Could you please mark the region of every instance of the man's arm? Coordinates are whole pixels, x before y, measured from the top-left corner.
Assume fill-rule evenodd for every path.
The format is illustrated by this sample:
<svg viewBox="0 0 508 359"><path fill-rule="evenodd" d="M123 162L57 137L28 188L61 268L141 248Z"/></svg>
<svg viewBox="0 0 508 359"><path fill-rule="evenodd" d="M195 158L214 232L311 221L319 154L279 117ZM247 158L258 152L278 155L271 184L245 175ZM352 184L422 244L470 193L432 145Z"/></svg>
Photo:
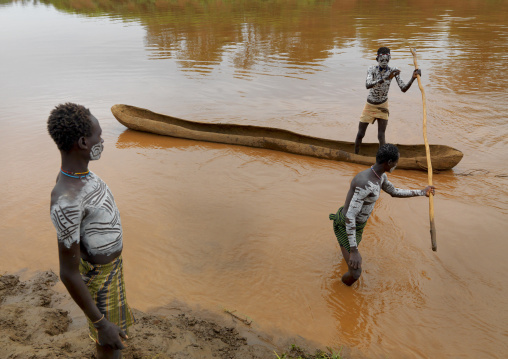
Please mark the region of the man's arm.
<svg viewBox="0 0 508 359"><path fill-rule="evenodd" d="M394 197L402 198L406 197L423 196L429 196L430 192L435 193L435 186L428 186L421 190L414 190L402 189L394 187L392 183L387 179L386 174L385 177L383 183L381 187L384 191Z"/></svg>
<svg viewBox="0 0 508 359"><path fill-rule="evenodd" d="M57 232L58 245L60 268L60 278L71 296L76 303L84 312L87 317L93 322L95 327L98 331L98 340L100 345L106 345L115 350L125 348L119 336L126 337L124 333L115 325L109 322L98 309L79 273L80 251L80 227L82 219L82 211L77 203L68 203L63 200L59 202L59 197L58 193L53 193L51 204L51 219Z"/></svg>
<svg viewBox="0 0 508 359"><path fill-rule="evenodd" d="M359 179L355 178L352 182L350 191L354 191L348 206L345 218L345 226L351 253L348 265L354 269L358 269L361 265L362 259L357 247L356 234L356 218L363 206L365 197L369 194L368 190L361 187Z"/></svg>
<svg viewBox="0 0 508 359"><path fill-rule="evenodd" d="M126 348L119 337L126 338L126 335L115 325L107 320L100 312L90 294L87 287L83 281L79 272L80 250L79 242L74 242L68 249L63 242L58 242L60 269L60 278L71 296L76 303L83 311L88 318L93 322L98 322L94 325L98 332L98 340L100 345L104 346L108 346L115 350Z"/></svg>
<svg viewBox="0 0 508 359"><path fill-rule="evenodd" d="M415 69L417 70L414 70L413 74L409 82L406 84L403 82L399 75L396 76L396 79L401 91L405 93L411 86L414 81L417 77L417 75L420 75L421 77L421 70L419 69Z"/></svg>
<svg viewBox="0 0 508 359"><path fill-rule="evenodd" d="M102 316L102 315L95 304L89 292L87 287L84 283L79 272L80 252L80 247L79 243L73 243L68 249L63 242L59 242L58 244L60 268L60 277L73 299L84 312L87 317L93 322L98 321Z"/></svg>

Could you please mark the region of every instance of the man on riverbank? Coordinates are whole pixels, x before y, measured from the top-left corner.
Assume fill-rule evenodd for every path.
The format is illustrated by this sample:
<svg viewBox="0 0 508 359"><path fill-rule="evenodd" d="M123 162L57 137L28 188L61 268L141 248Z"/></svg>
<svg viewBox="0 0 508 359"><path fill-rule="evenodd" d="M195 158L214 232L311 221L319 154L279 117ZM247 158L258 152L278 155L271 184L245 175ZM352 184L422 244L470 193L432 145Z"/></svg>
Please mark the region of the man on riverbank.
<svg viewBox="0 0 508 359"><path fill-rule="evenodd" d="M359 153L361 144L366 132L368 125L378 121L378 139L381 146L385 144L385 133L388 122L389 113L388 102L388 93L392 79L395 77L402 92L406 92L411 86L418 74L421 76L421 69L414 70L413 75L409 82L406 84L400 79L400 71L395 67L391 69L388 65L391 58L390 49L386 47L378 48L376 60L379 66L370 66L368 70L366 82L366 87L369 91L366 104L360 118L358 131L355 142L355 154Z"/></svg>
<svg viewBox="0 0 508 359"><path fill-rule="evenodd" d="M376 164L369 168L357 174L352 181L343 207L339 207L338 213L329 215L330 220L333 220L333 228L341 249L344 259L348 266L348 271L342 277L342 283L350 286L359 279L362 271L362 258L358 250L358 246L362 238L363 231L369 217L380 194L381 189L394 197L401 197L428 196L435 193L435 186L428 186L421 190L410 190L395 188L388 180L386 173L394 170L398 162L399 152L396 146L392 144L383 144L376 154Z"/></svg>
<svg viewBox="0 0 508 359"><path fill-rule="evenodd" d="M88 320L91 338L95 341L98 358L121 358L122 340L127 338L127 330L134 322L134 318L126 300L125 285L123 275L123 264L121 254L123 248L122 229L119 213L112 194L107 185L96 175L88 170L89 160L99 160L103 149L102 131L98 121L85 107L76 104L66 103L52 110L47 123L49 133L57 145L61 155L61 168L54 188L51 194L51 219L57 232L60 268L60 277L73 299L84 312Z"/></svg>

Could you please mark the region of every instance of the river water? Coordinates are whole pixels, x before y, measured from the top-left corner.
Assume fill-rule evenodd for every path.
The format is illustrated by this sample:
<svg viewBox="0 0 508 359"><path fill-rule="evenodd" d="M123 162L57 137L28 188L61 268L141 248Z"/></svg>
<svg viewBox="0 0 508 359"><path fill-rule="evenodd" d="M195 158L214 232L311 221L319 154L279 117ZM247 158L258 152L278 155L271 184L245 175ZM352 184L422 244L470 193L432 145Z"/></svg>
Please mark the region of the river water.
<svg viewBox="0 0 508 359"><path fill-rule="evenodd" d="M55 233L49 218L49 195L59 169L59 153L46 131L46 119L54 105L69 101L86 105L101 122L106 149L101 159L89 166L110 185L121 212L124 229L124 257L129 300L132 306L145 311L166 305L176 298L212 310L231 309L252 319L255 326L275 335L300 335L324 346L351 348L352 357L389 358L505 358L508 354L508 240L508 123L505 106L508 100L504 72L508 57L508 1L282 1L194 1L178 0L134 1L86 0L0 1L0 149L4 156L0 162L0 272L28 272L50 269L59 272ZM270 126L319 137L353 141L367 93L364 85L367 67L375 63L376 49L382 45L392 48L392 65L400 68L403 80L408 82L414 66L408 46L416 46L427 98L429 142L460 148L465 157L455 169L434 175L438 252L431 251L427 198L396 199L382 193L363 236L362 248L364 275L351 289L339 281L346 268L327 216L343 204L351 178L365 166L316 159L272 151L184 140L129 131L114 119L109 107L122 102L190 120ZM390 120L386 140L395 143L422 143L422 96L416 84L404 95L394 83L390 92ZM426 172L397 170L389 178L399 188L423 188L427 183ZM365 142L376 142L376 129L369 126Z"/></svg>

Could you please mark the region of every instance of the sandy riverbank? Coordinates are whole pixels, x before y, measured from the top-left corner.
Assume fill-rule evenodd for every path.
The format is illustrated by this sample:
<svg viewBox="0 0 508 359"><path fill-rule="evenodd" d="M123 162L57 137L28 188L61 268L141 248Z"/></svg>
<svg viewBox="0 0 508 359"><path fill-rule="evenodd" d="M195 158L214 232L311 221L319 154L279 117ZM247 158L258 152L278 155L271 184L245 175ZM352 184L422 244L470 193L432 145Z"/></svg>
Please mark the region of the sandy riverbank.
<svg viewBox="0 0 508 359"><path fill-rule="evenodd" d="M128 347L123 352L125 358L224 358L261 359L276 358L275 351L280 355L286 353L286 358L321 358L315 346L301 338L277 338L254 329L248 319L232 313L216 313L188 308L184 303L175 303L152 313L145 313L135 309L137 322L131 329ZM59 281L58 275L51 271L43 271L24 281L17 275L5 274L0 277L0 358L95 358L95 346L88 336L85 318L67 294L54 288ZM299 347L291 349L293 344Z"/></svg>

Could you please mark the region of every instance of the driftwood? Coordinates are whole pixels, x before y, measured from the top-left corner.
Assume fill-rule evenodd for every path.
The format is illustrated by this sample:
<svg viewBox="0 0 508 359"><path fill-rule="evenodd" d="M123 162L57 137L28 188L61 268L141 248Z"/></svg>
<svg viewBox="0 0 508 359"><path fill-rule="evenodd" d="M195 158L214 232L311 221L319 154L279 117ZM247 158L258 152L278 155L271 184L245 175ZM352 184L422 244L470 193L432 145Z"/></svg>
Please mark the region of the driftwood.
<svg viewBox="0 0 508 359"><path fill-rule="evenodd" d="M241 317L235 314L236 310L232 311L230 311L226 309L224 309L224 312L230 315L234 318L240 321L246 325L249 326L251 326L252 322L252 320L249 321L248 319L244 318Z"/></svg>

